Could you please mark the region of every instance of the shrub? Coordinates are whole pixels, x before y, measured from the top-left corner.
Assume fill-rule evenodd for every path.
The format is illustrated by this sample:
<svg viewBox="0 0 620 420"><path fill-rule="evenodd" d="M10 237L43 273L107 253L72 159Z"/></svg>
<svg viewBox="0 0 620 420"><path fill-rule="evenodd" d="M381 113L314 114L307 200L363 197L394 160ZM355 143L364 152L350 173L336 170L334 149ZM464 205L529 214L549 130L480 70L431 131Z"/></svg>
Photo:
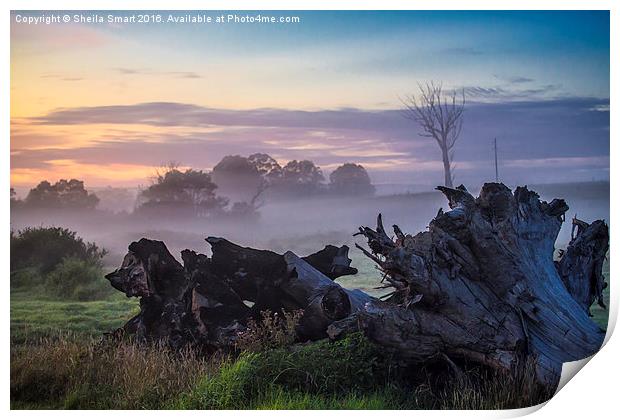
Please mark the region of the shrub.
<svg viewBox="0 0 620 420"><path fill-rule="evenodd" d="M38 269L31 267L12 271L10 274L10 280L11 288L31 288L39 286L43 283L42 277Z"/></svg>
<svg viewBox="0 0 620 420"><path fill-rule="evenodd" d="M104 279L101 267L90 262L73 257L66 258L52 271L45 277L45 291L52 296L65 299L70 299L83 301L88 300L95 300L107 296L111 290L107 283Z"/></svg>
<svg viewBox="0 0 620 420"><path fill-rule="evenodd" d="M11 249L11 271L35 266L44 276L50 272L66 258L71 257L87 261L94 265L101 265L101 260L107 252L105 249L99 248L96 244L84 242L76 233L65 228L57 227L28 227L15 233L11 231L10 245Z"/></svg>
<svg viewBox="0 0 620 420"><path fill-rule="evenodd" d="M224 363L217 375L203 378L192 391L181 397L176 404L176 408L203 409L227 409L244 408L283 393L290 396L296 393L307 393L331 398L336 395L346 395L380 389L389 383L392 371L390 358L382 355L377 347L371 343L361 334L357 333L335 342L323 341L286 348L279 348L257 353L244 352L236 361L230 360Z"/></svg>
<svg viewBox="0 0 620 420"><path fill-rule="evenodd" d="M333 342L326 340L290 348L282 348L260 353L256 356L254 363L257 378L262 381L281 385L288 389L325 394L340 393L351 391L368 390L386 383L390 378L390 358L383 355L376 346L360 333L354 333L341 340Z"/></svg>

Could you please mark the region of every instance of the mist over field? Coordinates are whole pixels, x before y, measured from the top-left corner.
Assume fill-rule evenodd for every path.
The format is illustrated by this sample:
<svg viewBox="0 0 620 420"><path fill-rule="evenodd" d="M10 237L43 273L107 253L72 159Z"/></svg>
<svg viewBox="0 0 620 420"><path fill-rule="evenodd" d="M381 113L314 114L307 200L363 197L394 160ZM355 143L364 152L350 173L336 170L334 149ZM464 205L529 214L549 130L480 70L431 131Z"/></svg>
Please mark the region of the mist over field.
<svg viewBox="0 0 620 420"><path fill-rule="evenodd" d="M11 229L18 230L28 226L61 226L74 230L87 241L95 242L110 252L105 258L106 267L112 269L119 266L129 244L144 237L163 241L178 261L183 248L209 254L209 247L204 239L208 236L220 236L244 246L271 250L280 253L290 250L301 256L316 252L328 244L349 246L352 265L361 271L355 276L346 276L337 280L347 287L363 288L367 290L378 283L380 276L373 263L354 247L356 240L353 236L359 226L375 226L377 214L382 213L386 228L391 231L390 226L396 223L404 232L414 234L425 230L439 208L448 209L446 198L438 191L381 195L380 190L376 196L358 197L304 197L267 201L259 210L261 215L255 220L199 220L171 214L166 217L152 218L115 211L126 211L125 204L119 201L120 209L113 208L113 202L106 202L103 210L85 212L65 210L12 211ZM539 193L543 200L550 201L555 198L565 198L570 208L556 243L556 248L564 248L570 239L570 219L575 215L588 222L602 218L609 224L609 182L584 182L578 183L531 185L527 187ZM476 196L480 187L470 187L470 191ZM365 245L364 241L357 239L359 245ZM408 189L401 186L401 192Z"/></svg>

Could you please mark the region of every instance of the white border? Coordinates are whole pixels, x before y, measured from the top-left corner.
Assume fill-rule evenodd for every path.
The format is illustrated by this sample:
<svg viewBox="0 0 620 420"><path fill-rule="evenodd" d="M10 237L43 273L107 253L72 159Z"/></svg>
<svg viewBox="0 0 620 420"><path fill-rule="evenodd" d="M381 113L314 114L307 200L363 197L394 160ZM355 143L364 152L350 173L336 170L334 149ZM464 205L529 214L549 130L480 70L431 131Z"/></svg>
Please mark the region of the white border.
<svg viewBox="0 0 620 420"><path fill-rule="evenodd" d="M10 33L9 10L175 10L192 9L217 10L454 10L611 10L610 77L610 99L611 117L610 138L617 138L618 96L617 71L618 65L618 8L612 0L579 1L575 0L505 0L501 2L478 0L409 1L387 0L313 0L286 1L278 0L227 0L203 1L179 0L172 2L157 0L146 2L137 0L115 1L92 0L87 2L74 0L56 1L30 0L3 0L1 7L4 12L0 21L2 39L0 50L3 58L1 67L3 87L0 91L4 93L0 100L0 118L2 130L2 150L0 157L3 172L0 190L8 191L10 183L9 111ZM616 381L620 380L619 357L620 342L617 337L609 337L617 319L619 292L616 279L617 271L612 263L611 276L616 286L611 288L610 326L606 344L602 351L542 409L532 415L536 418L556 417L561 418L608 417L617 415L618 402ZM2 246L2 267L5 267L3 310L2 337L4 341L2 372L4 378L2 393L5 409L9 410L9 329L10 309L9 282L6 271L9 265L9 202L5 199L1 207L5 230L0 242ZM357 412L352 413L328 412L322 414L330 417L352 415L375 419L384 416L422 416L426 418L499 418L525 415L536 410L525 409L510 411L484 412L463 411L399 413L387 412ZM288 418L292 413L281 411L224 412L186 412L173 414L191 418L214 416L221 418L255 417L273 419ZM84 414L73 412L52 412L14 411L10 414L15 417L46 416L52 418L76 418ZM87 413L94 418L107 418L112 415L163 418L168 412L123 412L113 413L99 411ZM616 186L617 172L613 166L618 155L618 146L611 141L611 186ZM610 198L611 209L610 214L618 214L618 198L613 193ZM294 413L295 417L306 418L315 417L316 413L298 411ZM610 223L612 244L617 230ZM616 247L611 246L612 261L616 261Z"/></svg>

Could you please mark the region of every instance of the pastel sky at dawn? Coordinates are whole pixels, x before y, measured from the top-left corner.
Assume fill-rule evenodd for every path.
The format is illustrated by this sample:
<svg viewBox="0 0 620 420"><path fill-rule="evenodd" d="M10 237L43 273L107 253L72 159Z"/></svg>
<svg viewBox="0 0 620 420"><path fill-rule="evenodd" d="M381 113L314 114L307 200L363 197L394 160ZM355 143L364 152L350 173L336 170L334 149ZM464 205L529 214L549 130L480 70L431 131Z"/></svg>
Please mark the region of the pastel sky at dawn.
<svg viewBox="0 0 620 420"><path fill-rule="evenodd" d="M491 12L262 12L274 16L300 16L300 23L252 24L132 24L114 23L24 24L16 17L41 16L42 12L14 12L11 17L11 185L30 189L43 179L80 178L89 186L135 186L147 183L155 168L173 160L184 166L210 170L224 155L266 152L283 164L292 159L311 159L327 173L346 161L364 164L375 182L432 185L443 182L439 149L432 141L419 135L419 127L402 116L400 97L417 92L417 82L441 81L446 89L464 88L467 100L463 132L455 152L456 182L477 185L494 177L492 141L498 139L502 180L510 184L609 179L609 13L605 11ZM97 12L101 15L128 16L142 12ZM187 12L157 12L165 18ZM199 12L216 18L221 12Z"/></svg>

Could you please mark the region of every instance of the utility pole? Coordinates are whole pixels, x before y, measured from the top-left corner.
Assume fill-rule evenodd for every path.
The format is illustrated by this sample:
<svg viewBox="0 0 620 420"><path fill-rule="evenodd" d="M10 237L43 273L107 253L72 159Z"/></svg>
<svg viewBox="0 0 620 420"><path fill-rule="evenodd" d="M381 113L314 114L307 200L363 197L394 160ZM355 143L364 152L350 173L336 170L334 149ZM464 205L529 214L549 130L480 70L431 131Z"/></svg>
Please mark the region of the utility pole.
<svg viewBox="0 0 620 420"><path fill-rule="evenodd" d="M497 140L498 139L494 138L494 148L495 166L495 181L499 183L498 166L497 147Z"/></svg>

